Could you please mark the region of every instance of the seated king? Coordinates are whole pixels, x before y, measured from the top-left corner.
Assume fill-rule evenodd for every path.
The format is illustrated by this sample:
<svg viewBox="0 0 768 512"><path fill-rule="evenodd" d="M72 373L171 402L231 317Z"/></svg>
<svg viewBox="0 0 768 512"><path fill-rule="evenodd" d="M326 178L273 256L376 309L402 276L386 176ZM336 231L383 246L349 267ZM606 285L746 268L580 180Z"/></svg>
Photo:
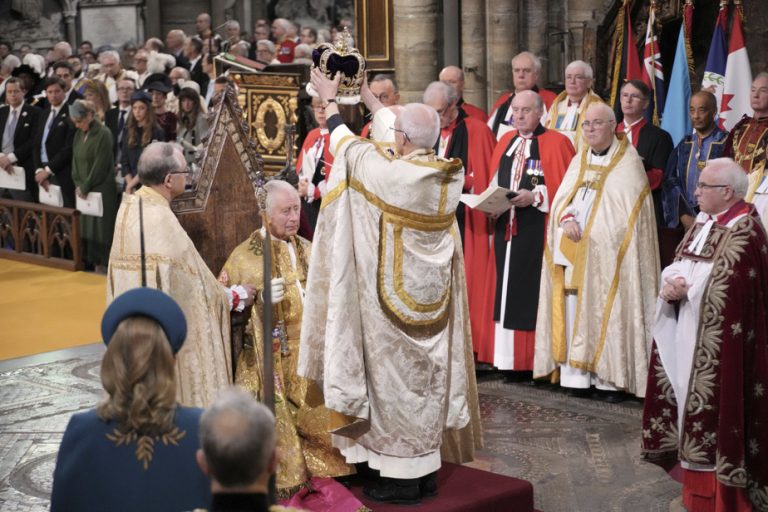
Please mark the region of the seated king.
<svg viewBox="0 0 768 512"><path fill-rule="evenodd" d="M279 498L289 498L313 477L333 477L353 474L354 470L331 444L331 440L326 428L329 413L320 400L311 399L320 396L315 384L297 375L297 367L301 322L311 245L309 241L297 235L301 208L299 193L286 181L272 180L265 184L268 227L271 238L272 278L269 284L272 298L274 323L273 338L275 413L277 424L277 445L280 456L280 464L276 476L276 485ZM233 250L219 275L221 283L238 282L245 278L257 288L257 301L247 325L244 346L236 364L235 383L252 393L258 400L263 401L263 362L262 301L264 286L263 259L266 230L263 226Z"/></svg>

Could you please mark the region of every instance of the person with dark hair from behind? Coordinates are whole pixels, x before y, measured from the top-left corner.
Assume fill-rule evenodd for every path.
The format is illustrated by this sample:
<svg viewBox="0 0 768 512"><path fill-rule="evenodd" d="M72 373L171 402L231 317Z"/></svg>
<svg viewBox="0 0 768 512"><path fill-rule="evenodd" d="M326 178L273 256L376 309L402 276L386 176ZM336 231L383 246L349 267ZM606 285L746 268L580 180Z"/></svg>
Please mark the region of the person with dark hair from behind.
<svg viewBox="0 0 768 512"><path fill-rule="evenodd" d="M101 330L107 349L102 361L101 380L108 397L94 409L73 415L63 436L54 473L51 511L95 510L159 512L186 510L206 506L210 501L210 481L195 463L201 409L181 406L176 401L175 361L187 335L187 324L181 308L166 294L151 288L134 288L121 295L107 308L102 321Z"/></svg>
<svg viewBox="0 0 768 512"><path fill-rule="evenodd" d="M209 510L213 512L234 511L262 511L289 510L282 507L270 507L268 492L269 480L277 468L275 417L266 406L256 401L246 392L236 387L223 392L203 414L200 423L200 447L196 454L197 462L202 471L211 478L212 503Z"/></svg>

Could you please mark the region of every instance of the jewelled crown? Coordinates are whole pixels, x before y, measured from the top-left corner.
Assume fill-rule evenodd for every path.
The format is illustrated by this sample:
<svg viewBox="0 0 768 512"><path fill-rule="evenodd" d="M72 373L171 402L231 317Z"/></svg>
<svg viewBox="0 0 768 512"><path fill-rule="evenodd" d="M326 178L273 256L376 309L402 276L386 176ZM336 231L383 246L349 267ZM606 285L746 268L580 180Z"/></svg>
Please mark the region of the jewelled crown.
<svg viewBox="0 0 768 512"><path fill-rule="evenodd" d="M313 68L318 68L331 80L337 72L342 74L337 96L337 102L344 104L357 104L360 100L360 90L365 78L365 60L358 50L350 45L352 39L346 27L335 44L327 43L319 44L313 51L312 57L313 61ZM310 85L307 91L314 96L318 96Z"/></svg>

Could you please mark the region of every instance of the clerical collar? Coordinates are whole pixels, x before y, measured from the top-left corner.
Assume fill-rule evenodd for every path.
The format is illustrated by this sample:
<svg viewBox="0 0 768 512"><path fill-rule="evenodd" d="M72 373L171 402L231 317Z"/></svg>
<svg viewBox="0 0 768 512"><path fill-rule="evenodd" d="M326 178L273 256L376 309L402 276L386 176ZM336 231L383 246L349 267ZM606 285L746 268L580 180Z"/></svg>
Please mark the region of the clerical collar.
<svg viewBox="0 0 768 512"><path fill-rule="evenodd" d="M573 105L578 106L576 107L580 106L580 105L583 100L583 98L577 101L572 101L569 97L567 104L568 108L569 107Z"/></svg>
<svg viewBox="0 0 768 512"><path fill-rule="evenodd" d="M748 213L749 209L749 205L743 200L739 200L726 210L712 217L718 225L727 225L732 220L740 215Z"/></svg>
<svg viewBox="0 0 768 512"><path fill-rule="evenodd" d="M592 155L600 157L607 155L611 147L611 145L610 145L607 147L602 151L598 152L593 149L590 150L592 154Z"/></svg>
<svg viewBox="0 0 768 512"><path fill-rule="evenodd" d="M539 136L545 132L547 130L542 126L540 122L533 131L529 134L525 135L518 131L519 136L526 139L531 139L531 138Z"/></svg>

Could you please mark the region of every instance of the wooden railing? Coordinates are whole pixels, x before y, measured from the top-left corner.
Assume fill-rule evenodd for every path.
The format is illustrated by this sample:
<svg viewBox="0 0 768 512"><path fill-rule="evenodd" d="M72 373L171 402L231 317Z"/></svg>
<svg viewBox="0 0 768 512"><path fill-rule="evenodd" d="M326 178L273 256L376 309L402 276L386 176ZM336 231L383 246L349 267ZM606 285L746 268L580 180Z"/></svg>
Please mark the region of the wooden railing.
<svg viewBox="0 0 768 512"><path fill-rule="evenodd" d="M79 220L80 212L71 208L55 207L41 204L5 199L0 199L0 258L4 258L69 270L82 270L84 266L82 256L79 229Z"/></svg>

